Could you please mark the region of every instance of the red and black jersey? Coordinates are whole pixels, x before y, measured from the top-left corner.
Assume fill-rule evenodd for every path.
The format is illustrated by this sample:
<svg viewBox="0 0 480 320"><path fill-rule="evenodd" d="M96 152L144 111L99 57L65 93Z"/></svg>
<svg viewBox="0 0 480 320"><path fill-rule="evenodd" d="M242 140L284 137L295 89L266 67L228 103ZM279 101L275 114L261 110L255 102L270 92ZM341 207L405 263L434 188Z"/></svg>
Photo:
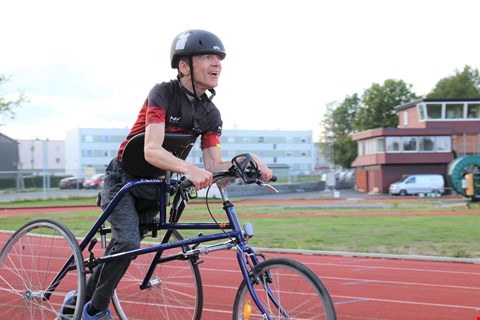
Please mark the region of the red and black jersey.
<svg viewBox="0 0 480 320"><path fill-rule="evenodd" d="M208 99L206 95L202 96L200 100L190 101L186 93L178 80L171 80L173 81L157 84L153 87L144 103L132 128L126 139L121 145L118 152L118 158L121 162L121 156L124 148L129 139L138 134L144 132L148 124L161 123L165 124L165 132L172 132L193 133L201 137L201 148L216 147L220 147L220 137L222 129L222 119L219 111L213 103Z"/></svg>

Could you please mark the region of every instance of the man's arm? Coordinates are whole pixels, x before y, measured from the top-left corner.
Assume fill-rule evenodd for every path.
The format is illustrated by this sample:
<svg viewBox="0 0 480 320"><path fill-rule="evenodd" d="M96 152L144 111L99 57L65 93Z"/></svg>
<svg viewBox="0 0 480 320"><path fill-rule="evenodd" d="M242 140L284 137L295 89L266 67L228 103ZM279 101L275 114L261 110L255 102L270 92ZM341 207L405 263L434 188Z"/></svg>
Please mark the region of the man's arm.
<svg viewBox="0 0 480 320"><path fill-rule="evenodd" d="M154 166L167 171L183 174L194 184L196 189L199 190L207 187L211 185L213 181L213 178L211 172L199 168L193 164L185 161L172 155L169 151L165 150L162 146L165 136L165 127L163 123L158 123L156 124L150 124L146 127L145 136L144 156L147 162Z"/></svg>
<svg viewBox="0 0 480 320"><path fill-rule="evenodd" d="M221 159L221 148L217 147L211 147L203 150L203 157L204 161L205 169L211 172L214 172L229 169L232 165L231 161L227 161L223 162ZM263 181L268 182L272 177L273 172L268 167L257 155L251 154L254 160L257 164L262 176L261 177Z"/></svg>
<svg viewBox="0 0 480 320"><path fill-rule="evenodd" d="M210 147L202 150L202 155L204 163L205 169L211 172L215 172L229 169L232 165L231 161L222 161L222 149L219 147Z"/></svg>

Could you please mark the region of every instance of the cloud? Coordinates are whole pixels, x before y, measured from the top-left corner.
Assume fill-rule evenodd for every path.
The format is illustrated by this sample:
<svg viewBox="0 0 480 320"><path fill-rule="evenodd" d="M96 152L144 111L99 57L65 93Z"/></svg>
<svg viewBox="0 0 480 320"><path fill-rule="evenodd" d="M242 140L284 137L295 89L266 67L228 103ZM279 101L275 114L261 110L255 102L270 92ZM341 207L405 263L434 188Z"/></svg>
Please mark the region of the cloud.
<svg viewBox="0 0 480 320"><path fill-rule="evenodd" d="M6 83L5 90L12 90L15 88L20 88L29 95L34 96L55 96L65 98L88 99L103 99L112 96L113 88L105 85L97 84L86 76L88 75L73 71L66 63L58 62L54 64L27 69L19 69L15 71L15 75Z"/></svg>
<svg viewBox="0 0 480 320"><path fill-rule="evenodd" d="M175 35L189 28L201 28L215 32L224 42L227 52L215 102L222 112L225 128L262 129L314 130L316 138L326 104L334 100L341 101L348 95L362 92L374 83L383 83L387 78L400 79L412 85L417 94L429 93L437 81L467 64L479 69L480 43L471 40L477 38L479 2L474 0L436 1L434 7L428 2L406 0L399 2L368 0L311 1L295 2L287 0L247 0L235 3L234 13L220 0L184 0L181 5L189 10L180 9L178 2L150 0L136 2L117 0L71 2L60 0L22 0L5 2L0 27L5 50L0 50L0 72L13 77L7 88L13 93L20 89L31 97L31 102L16 119L0 129L14 138L26 132L57 130L56 136L64 136L65 127L108 126L130 126L150 89L155 83L175 78L175 72L169 65L170 44ZM33 117L39 125L33 126Z"/></svg>

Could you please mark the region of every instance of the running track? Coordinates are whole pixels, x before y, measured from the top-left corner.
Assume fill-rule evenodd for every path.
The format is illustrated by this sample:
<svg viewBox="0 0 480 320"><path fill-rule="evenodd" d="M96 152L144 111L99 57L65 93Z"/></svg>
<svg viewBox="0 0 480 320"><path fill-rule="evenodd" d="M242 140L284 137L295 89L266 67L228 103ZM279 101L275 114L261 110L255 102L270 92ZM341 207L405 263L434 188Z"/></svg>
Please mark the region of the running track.
<svg viewBox="0 0 480 320"><path fill-rule="evenodd" d="M336 306L338 319L375 319L476 320L480 315L480 268L479 264L448 262L437 262L391 259L361 258L319 255L271 253L266 252L267 257L289 257L302 262L318 274L328 289ZM232 306L236 291L241 280L237 271L235 253L226 251L211 253L203 257L204 262L200 266L205 294L203 319L211 320L231 319ZM6 241L8 234L0 234L0 246Z"/></svg>

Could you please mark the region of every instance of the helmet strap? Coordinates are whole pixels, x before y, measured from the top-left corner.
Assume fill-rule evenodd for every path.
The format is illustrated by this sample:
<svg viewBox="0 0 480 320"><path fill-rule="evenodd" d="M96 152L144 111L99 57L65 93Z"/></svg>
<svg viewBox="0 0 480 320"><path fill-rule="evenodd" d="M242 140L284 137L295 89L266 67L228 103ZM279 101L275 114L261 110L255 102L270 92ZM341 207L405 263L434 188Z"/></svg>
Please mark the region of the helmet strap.
<svg viewBox="0 0 480 320"><path fill-rule="evenodd" d="M201 100L198 96L196 92L196 90L194 80L194 76L193 61L192 57L189 57L189 63L191 76L191 80L193 92L193 94L192 96L197 100Z"/></svg>
<svg viewBox="0 0 480 320"><path fill-rule="evenodd" d="M212 88L213 89L209 89L207 90L211 93L210 97L207 97L207 99L211 102L215 95L216 95L216 91Z"/></svg>
<svg viewBox="0 0 480 320"><path fill-rule="evenodd" d="M182 84L180 76L177 76L177 80L178 80L181 86L181 87L186 94L191 97L195 98L195 97L194 93L193 93Z"/></svg>
<svg viewBox="0 0 480 320"><path fill-rule="evenodd" d="M189 62L191 77L191 81L192 85L193 93L182 85L182 87L188 95L192 97L197 100L202 100L202 98L198 96L196 91L194 79L193 62L193 61L192 57L189 57ZM210 103L215 96L217 92L212 88L207 90L212 94L209 97L205 95ZM180 78L178 75L177 78L180 82L181 84Z"/></svg>

